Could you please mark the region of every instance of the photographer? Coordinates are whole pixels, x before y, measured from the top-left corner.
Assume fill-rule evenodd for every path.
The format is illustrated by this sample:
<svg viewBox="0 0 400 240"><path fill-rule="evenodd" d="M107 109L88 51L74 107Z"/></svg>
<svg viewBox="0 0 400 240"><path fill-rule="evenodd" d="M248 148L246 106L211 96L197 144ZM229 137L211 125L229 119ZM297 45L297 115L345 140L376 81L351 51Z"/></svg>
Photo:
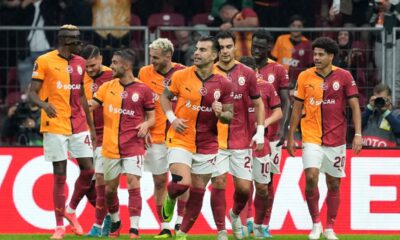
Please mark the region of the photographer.
<svg viewBox="0 0 400 240"><path fill-rule="evenodd" d="M391 99L392 90L386 84L379 84L374 87L373 94L370 98L369 103L362 113L362 125L363 145L371 147L395 147L400 145L400 110L394 110Z"/></svg>

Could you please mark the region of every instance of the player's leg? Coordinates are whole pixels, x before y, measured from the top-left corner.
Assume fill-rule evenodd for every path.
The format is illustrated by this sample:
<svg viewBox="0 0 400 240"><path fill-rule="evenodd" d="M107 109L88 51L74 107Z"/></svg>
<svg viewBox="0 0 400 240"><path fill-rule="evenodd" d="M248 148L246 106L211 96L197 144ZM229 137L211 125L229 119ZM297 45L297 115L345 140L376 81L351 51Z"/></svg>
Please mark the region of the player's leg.
<svg viewBox="0 0 400 240"><path fill-rule="evenodd" d="M189 190L187 190L187 191L178 197L177 204L177 217L174 228L175 232L178 231L182 223L185 209L186 207L187 202L189 198Z"/></svg>

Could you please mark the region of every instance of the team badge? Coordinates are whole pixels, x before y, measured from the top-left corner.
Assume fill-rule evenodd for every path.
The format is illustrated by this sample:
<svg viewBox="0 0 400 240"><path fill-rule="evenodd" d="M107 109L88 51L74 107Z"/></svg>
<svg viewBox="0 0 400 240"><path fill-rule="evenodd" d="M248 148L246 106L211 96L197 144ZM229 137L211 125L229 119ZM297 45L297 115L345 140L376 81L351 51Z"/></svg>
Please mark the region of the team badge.
<svg viewBox="0 0 400 240"><path fill-rule="evenodd" d="M132 94L132 98L131 96L133 102L137 102L139 99L139 94L137 93Z"/></svg>
<svg viewBox="0 0 400 240"><path fill-rule="evenodd" d="M206 96L208 91L207 88L203 87L202 86L199 90L199 92L202 96Z"/></svg>
<svg viewBox="0 0 400 240"><path fill-rule="evenodd" d="M77 67L77 71L79 75L82 75L83 71L81 66L79 64Z"/></svg>
<svg viewBox="0 0 400 240"><path fill-rule="evenodd" d="M238 79L238 83L241 87L242 86L245 84L245 78L242 76L241 75Z"/></svg>
<svg viewBox="0 0 400 240"><path fill-rule="evenodd" d="M268 77L268 82L272 84L275 80L275 76L272 74L271 73Z"/></svg>
<svg viewBox="0 0 400 240"><path fill-rule="evenodd" d="M164 77L163 82L164 87L168 87L171 83L171 79L165 78Z"/></svg>
<svg viewBox="0 0 400 240"><path fill-rule="evenodd" d="M187 100L185 105L188 109L189 108L191 107L191 103L190 100Z"/></svg>
<svg viewBox="0 0 400 240"><path fill-rule="evenodd" d="M214 93L214 98L216 101L219 100L220 96L221 96L221 94L219 90L216 90Z"/></svg>
<svg viewBox="0 0 400 240"><path fill-rule="evenodd" d="M339 90L340 86L339 82L337 81L335 81L332 86L335 91Z"/></svg>
<svg viewBox="0 0 400 240"><path fill-rule="evenodd" d="M62 89L63 85L61 81L59 79L57 82L56 88L57 86L57 89Z"/></svg>
<svg viewBox="0 0 400 240"><path fill-rule="evenodd" d="M72 66L68 65L67 64L67 69L66 69L69 74L72 74L73 73L73 69Z"/></svg>
<svg viewBox="0 0 400 240"><path fill-rule="evenodd" d="M321 86L320 86L322 90L328 90L328 88L329 88L327 83L323 82L325 83L321 83Z"/></svg>
<svg viewBox="0 0 400 240"><path fill-rule="evenodd" d="M99 87L96 83L92 83L91 88L92 92L97 92L97 91Z"/></svg>
<svg viewBox="0 0 400 240"><path fill-rule="evenodd" d="M302 56L303 56L305 52L304 53L304 49L300 49L299 51L299 55Z"/></svg>
<svg viewBox="0 0 400 240"><path fill-rule="evenodd" d="M122 99L126 99L128 95L128 92L126 91L124 91L120 93L120 95Z"/></svg>

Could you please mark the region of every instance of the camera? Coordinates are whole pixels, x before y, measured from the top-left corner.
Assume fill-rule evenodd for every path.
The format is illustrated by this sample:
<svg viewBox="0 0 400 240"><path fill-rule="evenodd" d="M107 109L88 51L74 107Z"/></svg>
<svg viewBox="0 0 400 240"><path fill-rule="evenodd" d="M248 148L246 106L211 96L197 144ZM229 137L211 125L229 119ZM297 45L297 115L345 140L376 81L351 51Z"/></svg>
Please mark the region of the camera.
<svg viewBox="0 0 400 240"><path fill-rule="evenodd" d="M375 107L379 109L383 108L386 104L386 100L382 97L377 97L374 101L374 103Z"/></svg>

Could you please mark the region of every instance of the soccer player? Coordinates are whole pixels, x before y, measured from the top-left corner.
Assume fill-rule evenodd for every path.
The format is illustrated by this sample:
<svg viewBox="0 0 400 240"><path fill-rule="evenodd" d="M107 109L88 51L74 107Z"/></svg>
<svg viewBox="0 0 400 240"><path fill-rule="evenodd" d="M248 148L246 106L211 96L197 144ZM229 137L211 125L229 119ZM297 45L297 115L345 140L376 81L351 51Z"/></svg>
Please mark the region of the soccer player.
<svg viewBox="0 0 400 240"><path fill-rule="evenodd" d="M347 71L332 65L332 60L338 52L338 47L335 41L326 37L320 37L315 40L312 45L315 67L303 71L299 76L294 97L295 98L290 123L287 148L290 155L294 156L296 151L294 137L295 130L301 120L303 148L302 158L306 181L305 195L308 207L313 223L312 230L309 235L309 239L319 239L322 231L318 201L319 201L318 179L320 171L325 173L328 192L326 201L327 205L327 222L324 234L326 239L333 240L338 239L333 229L339 206L340 198L339 190L341 178L345 177L346 131L346 121L345 110L346 102L350 105L355 129L355 134L352 147L355 154L359 153L362 147L361 126L361 116L358 98L358 90L352 75ZM303 107L305 112L305 117L301 117Z"/></svg>
<svg viewBox="0 0 400 240"><path fill-rule="evenodd" d="M255 73L252 69L235 60L235 37L232 32L225 31L217 33L216 38L219 48L219 59L215 66L215 71L220 74L227 77L232 84L234 95L234 117L229 124L218 123L218 136L219 150L216 162L217 169L212 175L211 205L215 222L218 230L218 239L228 239L225 227L226 199L225 201L226 177L228 170L233 175L235 188L233 209L230 212L230 216L233 223L234 234L238 239L242 234L242 226L240 218L238 216L245 206L249 196L249 189L252 182L252 175L251 171L252 161L252 156L250 144L251 140L251 133L249 128L247 99L250 98L253 100L257 122L257 132L254 138L257 143L257 150L263 149L264 131L264 123L265 115L263 102L260 97L260 93L257 87L257 81Z"/></svg>
<svg viewBox="0 0 400 240"><path fill-rule="evenodd" d="M64 217L69 221L73 232L78 235L82 235L83 231L75 215L75 210L81 199L89 189L94 172L92 160L93 155L92 142L95 146L96 134L84 91L83 83L85 66L85 60L79 56L72 54L81 43L79 39L80 31L75 25L63 25L58 32L58 49L39 56L34 65L31 87L29 93L30 100L42 109L41 118L41 131L43 135L44 155L46 160L52 162L54 175L53 200L57 227L50 239L62 239L65 233L63 221ZM65 187L68 152L72 158L76 158L80 169L80 175L76 181L70 204L65 208ZM45 100L38 95L47 96Z"/></svg>
<svg viewBox="0 0 400 240"><path fill-rule="evenodd" d="M111 67L114 79L103 84L95 94L91 104L91 108L95 109L103 104L104 124L104 129L102 153L104 159L103 163L104 179L106 182L106 194L108 210L111 216L111 230L109 235L112 239L118 237L122 226L119 214L119 205L117 193L121 174L126 174L129 198L128 205L130 220L130 238L140 238L138 230L142 204L142 200L140 190L140 178L142 174L142 169L145 151L145 147L144 138L148 132L149 128L153 126L155 122L155 116L153 94L151 90L145 85L137 80L133 75L132 70L134 64L135 54L132 50L127 49L114 52L112 59Z"/></svg>
<svg viewBox="0 0 400 240"><path fill-rule="evenodd" d="M269 144L268 133L264 133L264 147L262 151L253 151L253 164L252 175L256 191L254 201L254 208L255 212L253 232L254 232L254 238L262 239L270 237L265 226L262 225L266 215L268 206L268 191L270 179L271 159L271 149ZM265 120L264 124L266 128L270 125L278 121L282 118L282 111L280 107L280 99L272 84L260 79L259 79L257 83L261 93L261 97L264 104L267 118ZM253 105L249 109L250 116L249 117L250 126L252 126L254 131L254 127L256 123Z"/></svg>
<svg viewBox="0 0 400 240"><path fill-rule="evenodd" d="M144 170L153 173L154 189L154 197L159 221L161 222L161 232L154 238L167 238L172 236L168 222L164 222L161 213L161 209L166 193L166 186L168 174L167 148L165 144L166 130L169 128L166 116L161 107L160 102L160 98L165 88L169 86L173 73L186 67L172 62L172 57L174 50L173 44L167 38L159 38L150 44L149 48L150 52L150 65L142 67L139 72L139 79L145 84L154 92L156 119L156 124L150 130L152 143L151 147L147 148L147 152L144 164ZM178 199L178 217L175 227L176 231L179 230L179 226L182 222L183 212L188 197L187 193Z"/></svg>
<svg viewBox="0 0 400 240"><path fill-rule="evenodd" d="M162 214L165 221L169 222L173 215L176 198L190 189L189 198L186 206L182 224L176 235L178 239L186 239L186 235L196 220L200 212L207 184L215 170L215 161L218 150L217 121L224 123L229 123L233 117L233 109L232 88L230 82L224 77L218 74L213 74L213 64L218 55L217 45L213 37L201 37L197 42L194 57L194 66L176 72L172 77L171 85L166 89L161 97L161 105L168 119L172 126L169 130L167 136L168 156L169 168L173 179L168 184L168 192L162 208ZM170 100L176 96L178 97L175 113L173 112Z"/></svg>
<svg viewBox="0 0 400 240"><path fill-rule="evenodd" d="M107 213L105 194L105 187L103 165L103 157L101 153L102 149L104 123L103 114L103 107L99 106L92 114L97 138L97 144L94 153L95 175L96 202L95 205L95 214L96 218L95 223L87 235L93 237L108 236L110 229L111 220L108 215L105 222L104 220L104 227L102 230L103 221ZM98 47L91 45L87 45L80 54L86 61L86 72L84 80L84 84L85 94L88 100L92 100L93 96L104 83L113 79L112 70L108 67L102 65L102 60L103 58Z"/></svg>
<svg viewBox="0 0 400 240"><path fill-rule="evenodd" d="M269 182L268 195L268 202L267 213L263 224L265 227L265 233L270 236L269 229L269 223L274 199L273 176L275 174L280 174L280 165L282 146L285 140L289 115L290 114L289 81L287 72L283 66L269 59L268 50L269 43L273 40L269 32L262 30L257 30L252 37L252 45L251 49L252 55L255 60L257 67L257 78L268 82L272 84L280 97L283 114L283 119L268 126L268 138L270 142L271 154L271 181Z"/></svg>

